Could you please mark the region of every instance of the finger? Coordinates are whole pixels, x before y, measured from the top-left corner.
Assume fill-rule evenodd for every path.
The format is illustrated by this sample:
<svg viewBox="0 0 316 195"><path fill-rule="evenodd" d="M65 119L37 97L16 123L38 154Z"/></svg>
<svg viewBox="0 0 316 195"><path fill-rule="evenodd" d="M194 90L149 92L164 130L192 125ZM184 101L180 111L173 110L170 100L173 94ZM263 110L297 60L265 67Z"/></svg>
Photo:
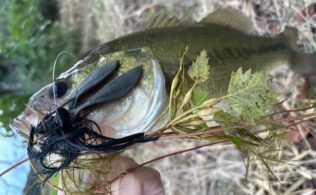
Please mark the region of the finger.
<svg viewBox="0 0 316 195"><path fill-rule="evenodd" d="M131 158L118 156L119 157L114 158L111 162L111 170L109 174L107 176L108 181L110 181L117 177L123 173L127 172L127 170L131 169L137 166L138 164L132 159Z"/></svg>
<svg viewBox="0 0 316 195"><path fill-rule="evenodd" d="M115 195L123 195L127 194L132 195L140 195L144 194L149 195L164 195L164 190L163 186L159 172L151 168L145 167L141 167L132 172L128 173L121 178L113 182L111 186L111 192Z"/></svg>
<svg viewBox="0 0 316 195"><path fill-rule="evenodd" d="M142 190L142 194L155 195L164 195L165 193L160 173L156 170L148 167L144 167L140 168L135 171L136 177L140 179L141 181Z"/></svg>

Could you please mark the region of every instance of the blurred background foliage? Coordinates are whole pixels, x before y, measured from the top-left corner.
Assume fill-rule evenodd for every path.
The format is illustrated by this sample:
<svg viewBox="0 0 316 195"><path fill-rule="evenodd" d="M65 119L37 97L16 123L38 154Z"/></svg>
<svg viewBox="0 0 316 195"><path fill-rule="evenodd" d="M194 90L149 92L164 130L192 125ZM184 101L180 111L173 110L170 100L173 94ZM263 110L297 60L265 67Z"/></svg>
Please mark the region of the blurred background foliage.
<svg viewBox="0 0 316 195"><path fill-rule="evenodd" d="M20 112L23 110L29 97L42 86L47 83L51 82L52 78L52 71L53 63L57 55L64 50L73 53L76 57L79 53L80 43L76 39L72 32L66 28L62 28L59 18L58 3L54 0L41 1L37 0L0 0L0 94L0 109L4 114L0 115L0 120L7 129L8 122ZM56 66L56 75L67 69L75 62L74 58L68 55L63 55L58 60Z"/></svg>

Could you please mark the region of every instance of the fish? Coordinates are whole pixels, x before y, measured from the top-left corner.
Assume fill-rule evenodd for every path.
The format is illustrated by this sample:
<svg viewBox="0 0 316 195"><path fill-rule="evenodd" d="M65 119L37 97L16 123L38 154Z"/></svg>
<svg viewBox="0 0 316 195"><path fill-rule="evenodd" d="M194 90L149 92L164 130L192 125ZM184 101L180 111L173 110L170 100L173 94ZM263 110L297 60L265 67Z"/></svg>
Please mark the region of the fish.
<svg viewBox="0 0 316 195"><path fill-rule="evenodd" d="M73 68L63 73L52 83L45 86L36 93L31 96L25 110L9 124L12 130L29 141L30 135L30 129L37 127L44 120L51 120L51 113L59 113L56 111L65 109L70 111L74 115L81 116L80 112L85 112L85 117L97 124L98 128L94 128L95 132L101 130L101 134L106 137L115 138L122 138L147 131L165 108L167 101L167 93L165 89L165 80L159 62L149 48L139 48L126 51L116 52L99 58L98 62L79 68ZM61 126L68 123L66 119L59 119ZM95 105L96 104L101 104L101 106ZM140 69L142 73L140 77Z"/></svg>
<svg viewBox="0 0 316 195"><path fill-rule="evenodd" d="M251 20L239 11L228 7L213 13L199 22L194 23L175 19L162 17L149 22L145 30L129 34L105 43L90 51L71 68L60 75L55 82L46 86L32 96L25 110L17 117L13 121L10 126L14 131L27 138L31 127L36 125L45 115L65 103L71 92L75 91L81 81L95 69L112 60L119 60L122 64L119 71L121 73L133 67L137 64L143 64L145 76L134 90L121 100L109 104L105 104L93 109L87 117L99 124L104 135L117 138L122 137L156 128L157 119L167 106L168 93L173 77L178 70L181 51L188 47L188 50L184 58L185 67L189 68L196 57L202 50L206 50L209 57L210 72L209 79L200 85L200 88L207 92L210 97L222 95L226 93L230 79L231 73L240 67L257 71L264 71L279 65L285 64L296 72L304 74L312 74L316 73L315 65L316 55L302 53L296 43L297 31L293 28L287 27L285 31L274 37L265 37L258 35ZM58 83L66 83L66 92L56 100L49 96L50 89Z"/></svg>
<svg viewBox="0 0 316 195"><path fill-rule="evenodd" d="M180 51L188 46L188 52L186 53L185 64L189 67L201 50L205 49L209 55L210 74L209 78L202 88L209 92L209 96L217 96L224 95L227 91L228 84L230 80L231 73L241 67L245 70L250 69L257 71L262 71L271 69L280 65L285 65L289 67L294 71L301 74L309 75L316 74L316 67L314 64L316 60L316 54L308 54L302 53L296 43L298 36L297 28L291 27L285 27L284 31L275 37L267 37L258 35L256 28L251 19L247 17L240 11L230 7L216 11L203 19L198 23L193 23L178 21L174 18L168 19L156 19L159 21L149 22L145 31L136 32L105 43L87 53L85 58L87 63L91 62L100 55L104 55L112 52L126 50L133 48L146 47L150 48L161 64L166 81L166 86L169 87L173 77L178 69L180 55ZM160 22L165 25L159 26Z"/></svg>

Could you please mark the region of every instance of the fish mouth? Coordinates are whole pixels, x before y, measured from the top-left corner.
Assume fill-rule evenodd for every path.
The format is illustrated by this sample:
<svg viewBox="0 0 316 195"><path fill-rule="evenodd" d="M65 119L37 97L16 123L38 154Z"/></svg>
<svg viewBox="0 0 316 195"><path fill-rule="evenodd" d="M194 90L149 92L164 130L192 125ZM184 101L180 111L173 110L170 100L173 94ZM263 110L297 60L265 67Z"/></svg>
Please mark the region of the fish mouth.
<svg viewBox="0 0 316 195"><path fill-rule="evenodd" d="M43 117L44 115L34 109L29 107L28 109L21 113L18 117L14 118L12 122L9 125L10 128L17 134L28 140L29 138L29 133L31 129L32 126L36 126Z"/></svg>
<svg viewBox="0 0 316 195"><path fill-rule="evenodd" d="M30 130L30 126L21 120L17 118L14 118L12 122L9 125L9 126L13 131L14 132L19 135L28 140L29 139L29 135L26 133L26 129L28 131Z"/></svg>

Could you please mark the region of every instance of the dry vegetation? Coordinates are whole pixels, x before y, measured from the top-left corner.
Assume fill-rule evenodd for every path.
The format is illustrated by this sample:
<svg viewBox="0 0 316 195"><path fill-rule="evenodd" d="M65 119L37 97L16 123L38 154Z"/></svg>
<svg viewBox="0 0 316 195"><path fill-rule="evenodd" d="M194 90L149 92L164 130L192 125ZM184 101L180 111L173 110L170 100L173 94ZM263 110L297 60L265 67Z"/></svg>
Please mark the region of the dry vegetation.
<svg viewBox="0 0 316 195"><path fill-rule="evenodd" d="M303 49L307 52L313 52L316 47L313 41L314 21L316 15L313 17L315 11L313 7L307 7L313 2L309 0L225 0L221 1L209 0L184 1L180 0L107 0L89 1L77 0L59 0L62 21L65 27L72 27L83 44L82 50L86 51L100 43L107 41L125 34L143 29L145 23L149 18L159 14L173 15L182 18L191 18L197 21L216 9L227 6L231 6L240 9L254 20L260 33L269 36L274 35L283 30L286 25L294 26L298 28ZM307 139L301 140L301 135L305 135L307 131L312 131L313 123L308 124L301 124L293 127L298 133L292 136L294 141L303 142L297 146L289 147L280 152L280 159L291 159L290 163L278 163L272 168L279 181L270 181L258 163L254 162L246 182L245 177L246 170L239 153L232 145L218 145L170 157L155 163L151 165L160 171L164 182L167 194L304 194L313 194L316 187L316 174L314 168L316 154ZM301 76L296 75L287 69L280 69L270 73L274 75L275 90L281 92L280 100L288 98L282 105L284 109L294 109L302 103L301 99L307 97L304 91L305 79ZM186 140L164 140L141 145L125 153L134 157L139 163L144 162L160 155L201 144L201 142Z"/></svg>

